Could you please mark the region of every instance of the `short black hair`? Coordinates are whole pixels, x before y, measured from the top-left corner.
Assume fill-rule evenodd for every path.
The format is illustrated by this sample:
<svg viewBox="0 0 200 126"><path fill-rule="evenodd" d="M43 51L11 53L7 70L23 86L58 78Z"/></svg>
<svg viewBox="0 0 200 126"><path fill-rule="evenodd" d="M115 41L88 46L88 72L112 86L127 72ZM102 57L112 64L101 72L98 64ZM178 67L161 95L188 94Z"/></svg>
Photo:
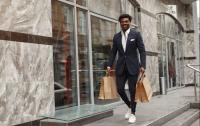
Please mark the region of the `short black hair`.
<svg viewBox="0 0 200 126"><path fill-rule="evenodd" d="M118 19L119 23L122 18L128 18L131 22L132 18L129 14L121 14Z"/></svg>

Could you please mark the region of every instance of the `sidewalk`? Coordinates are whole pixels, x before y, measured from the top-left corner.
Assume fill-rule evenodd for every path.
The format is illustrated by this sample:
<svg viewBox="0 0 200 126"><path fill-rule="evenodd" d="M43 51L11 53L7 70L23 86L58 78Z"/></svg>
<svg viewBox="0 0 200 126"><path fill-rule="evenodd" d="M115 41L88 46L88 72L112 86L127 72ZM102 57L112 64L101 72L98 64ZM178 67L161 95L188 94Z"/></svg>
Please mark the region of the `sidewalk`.
<svg viewBox="0 0 200 126"><path fill-rule="evenodd" d="M106 118L83 126L124 126L128 125L133 126L143 126L167 114L174 111L179 108L191 102L194 102L194 88L192 87L184 87L186 88L182 88L171 91L166 95L162 95L154 96L150 102L148 103L141 103L137 104L137 109L136 116L137 120L136 123L132 124L129 124L127 120L124 119L124 115L127 110L127 108L124 104L117 106L114 110L114 114L112 117ZM200 101L200 91L199 87L197 91L198 97L198 101Z"/></svg>

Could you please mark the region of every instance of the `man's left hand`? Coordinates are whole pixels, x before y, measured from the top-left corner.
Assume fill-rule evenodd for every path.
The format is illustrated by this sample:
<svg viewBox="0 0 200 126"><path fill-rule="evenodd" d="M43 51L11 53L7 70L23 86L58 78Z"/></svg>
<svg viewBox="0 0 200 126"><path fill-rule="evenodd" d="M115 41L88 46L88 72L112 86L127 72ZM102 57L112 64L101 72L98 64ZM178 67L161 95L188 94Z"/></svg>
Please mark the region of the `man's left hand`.
<svg viewBox="0 0 200 126"><path fill-rule="evenodd" d="M140 67L140 72L143 73L145 72L145 69L142 67Z"/></svg>

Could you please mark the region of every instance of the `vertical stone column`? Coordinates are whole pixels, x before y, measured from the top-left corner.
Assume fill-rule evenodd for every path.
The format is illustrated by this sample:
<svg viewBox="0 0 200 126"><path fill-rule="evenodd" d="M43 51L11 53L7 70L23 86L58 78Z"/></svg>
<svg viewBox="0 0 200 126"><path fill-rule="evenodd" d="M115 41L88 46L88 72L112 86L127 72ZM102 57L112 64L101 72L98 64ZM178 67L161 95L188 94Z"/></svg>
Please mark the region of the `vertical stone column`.
<svg viewBox="0 0 200 126"><path fill-rule="evenodd" d="M199 34L199 24L197 14L197 3L195 2L192 3L193 9L193 17L194 31L195 31L194 34L195 52L196 60L195 64L200 65L200 53L199 48L200 50ZM197 72L196 78L197 76L197 82L200 86L200 82L199 84L200 80L200 77L198 73ZM197 66L198 69L200 69L200 66Z"/></svg>

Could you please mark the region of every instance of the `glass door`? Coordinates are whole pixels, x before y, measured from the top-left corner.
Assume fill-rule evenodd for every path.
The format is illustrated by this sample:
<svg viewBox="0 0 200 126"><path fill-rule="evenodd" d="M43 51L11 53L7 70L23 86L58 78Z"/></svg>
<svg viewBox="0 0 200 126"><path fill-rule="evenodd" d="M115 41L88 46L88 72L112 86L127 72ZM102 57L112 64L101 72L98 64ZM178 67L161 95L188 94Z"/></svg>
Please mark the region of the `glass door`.
<svg viewBox="0 0 200 126"><path fill-rule="evenodd" d="M160 52L158 56L159 64L159 77L160 79L162 78L164 79L164 83L166 86L167 89L168 87L168 72L167 68L168 70L167 61L167 57L166 42L166 38L164 36L160 35L159 42L159 44L158 48L159 52ZM161 81L161 79L160 82L160 86L162 86Z"/></svg>
<svg viewBox="0 0 200 126"><path fill-rule="evenodd" d="M75 36L74 23L74 7L63 3L56 0L52 0L52 27L53 37L58 41L53 45L53 49L54 73L54 79L55 87L54 85L55 91L55 106L58 108L63 107L67 107L76 106L78 103L77 89L77 85L76 56L76 50L75 52L76 46L74 36Z"/></svg>
<svg viewBox="0 0 200 126"><path fill-rule="evenodd" d="M171 88L176 87L176 62L175 47L175 43L171 41L168 41L167 44L167 62L168 70L167 68L168 72L168 89Z"/></svg>
<svg viewBox="0 0 200 126"><path fill-rule="evenodd" d="M112 44L113 35L116 33L117 23L116 23L91 15L91 35L92 53L93 75L93 79L94 97L94 103L97 104L105 104L115 102L112 100L100 100L98 99L100 87L100 82L102 77L105 76L106 72L105 70L106 70L108 60ZM117 101L119 100L118 98ZM113 73L114 75L114 72Z"/></svg>

